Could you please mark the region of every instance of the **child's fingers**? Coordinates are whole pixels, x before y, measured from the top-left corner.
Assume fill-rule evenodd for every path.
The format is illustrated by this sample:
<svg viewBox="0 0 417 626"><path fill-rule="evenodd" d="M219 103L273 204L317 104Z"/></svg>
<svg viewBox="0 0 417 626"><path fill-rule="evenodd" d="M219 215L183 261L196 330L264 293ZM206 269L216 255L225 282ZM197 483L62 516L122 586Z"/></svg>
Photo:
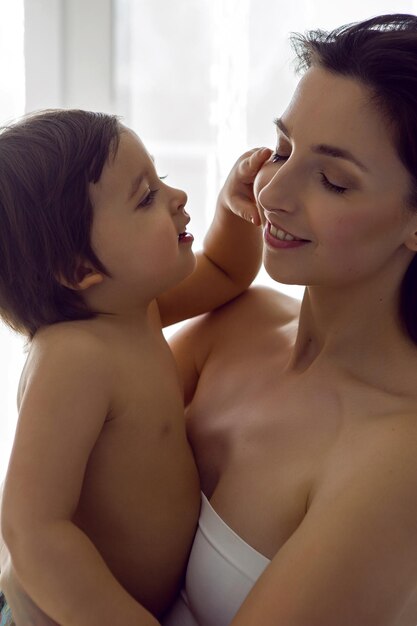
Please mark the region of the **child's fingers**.
<svg viewBox="0 0 417 626"><path fill-rule="evenodd" d="M266 160L270 158L272 151L268 148L265 147L253 150L243 156L238 166L239 174L244 182L252 182Z"/></svg>
<svg viewBox="0 0 417 626"><path fill-rule="evenodd" d="M256 205L250 202L239 199L239 201L235 203L234 212L247 221L251 222L257 226L261 225L261 221Z"/></svg>

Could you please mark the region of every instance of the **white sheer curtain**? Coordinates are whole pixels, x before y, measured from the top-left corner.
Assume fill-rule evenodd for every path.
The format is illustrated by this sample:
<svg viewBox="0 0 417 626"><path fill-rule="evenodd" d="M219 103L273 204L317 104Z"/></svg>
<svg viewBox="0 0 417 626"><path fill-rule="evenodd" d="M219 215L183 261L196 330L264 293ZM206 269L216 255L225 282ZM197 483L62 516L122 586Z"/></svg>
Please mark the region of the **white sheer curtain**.
<svg viewBox="0 0 417 626"><path fill-rule="evenodd" d="M138 132L154 155L160 175L168 173L170 182L187 190L192 221L190 227L199 245L214 209L216 196L224 177L239 154L247 148L262 145L273 147L274 135L272 120L284 110L297 80L293 72L288 37L290 32L318 28L329 28L382 13L417 12L416 0L352 0L348 3L338 3L333 0L296 0L286 3L275 0L60 0L0 0L0 124L26 110L57 106L87 108L119 113ZM6 467L16 417L15 402L18 374L23 362L22 342L1 326L0 334L0 479ZM285 291L300 296L302 288L282 286ZM270 279L261 271L257 282L270 285Z"/></svg>

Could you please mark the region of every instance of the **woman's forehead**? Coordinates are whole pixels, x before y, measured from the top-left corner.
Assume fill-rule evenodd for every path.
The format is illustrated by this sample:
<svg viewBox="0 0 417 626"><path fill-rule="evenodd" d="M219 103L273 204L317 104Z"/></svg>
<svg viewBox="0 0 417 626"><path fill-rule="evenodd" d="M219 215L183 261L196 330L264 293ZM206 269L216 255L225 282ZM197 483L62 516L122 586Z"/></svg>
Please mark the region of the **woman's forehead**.
<svg viewBox="0 0 417 626"><path fill-rule="evenodd" d="M347 153L356 164L360 162L363 175L374 177L374 183L383 187L394 185L400 194L409 187L410 175L400 159L395 142L393 126L376 104L373 92L359 81L352 78L332 73L320 67L312 67L302 77L287 108L277 121L279 141L288 139L299 155L324 154L335 156Z"/></svg>
<svg viewBox="0 0 417 626"><path fill-rule="evenodd" d="M321 144L340 144L350 150L354 147L369 158L374 159L377 155L385 157L397 158L393 137L392 128L383 112L378 109L370 89L354 78L337 75L319 67L314 67L309 69L301 79L288 106L280 118L294 141L302 139L308 143Z"/></svg>
<svg viewBox="0 0 417 626"><path fill-rule="evenodd" d="M313 67L308 70L300 80L292 98L283 116L286 125L289 129L293 120L308 125L313 132L318 122L322 131L327 127L334 132L343 132L363 124L365 120L379 126L381 114L371 102L371 91L364 85L352 78L331 73L319 67Z"/></svg>

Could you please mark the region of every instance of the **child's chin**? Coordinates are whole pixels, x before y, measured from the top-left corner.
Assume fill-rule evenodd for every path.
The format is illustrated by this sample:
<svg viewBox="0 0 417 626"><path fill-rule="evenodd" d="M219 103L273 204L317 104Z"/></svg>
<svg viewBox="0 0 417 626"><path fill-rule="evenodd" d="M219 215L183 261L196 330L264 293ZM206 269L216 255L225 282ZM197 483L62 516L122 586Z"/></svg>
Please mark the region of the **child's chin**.
<svg viewBox="0 0 417 626"><path fill-rule="evenodd" d="M193 252L190 249L190 261L189 265L188 270L185 277L186 277L192 274L194 271L196 267L197 261L195 256Z"/></svg>

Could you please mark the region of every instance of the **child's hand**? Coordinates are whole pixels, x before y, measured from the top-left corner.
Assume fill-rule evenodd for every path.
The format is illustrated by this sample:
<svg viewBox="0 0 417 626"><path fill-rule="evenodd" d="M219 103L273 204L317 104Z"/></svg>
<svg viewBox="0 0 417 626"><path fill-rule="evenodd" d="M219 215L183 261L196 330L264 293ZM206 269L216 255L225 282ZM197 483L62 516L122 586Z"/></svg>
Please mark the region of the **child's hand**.
<svg viewBox="0 0 417 626"><path fill-rule="evenodd" d="M257 226L261 225L261 219L256 204L253 192L253 183L257 174L267 159L271 157L272 151L268 148L253 149L243 154L236 162L228 176L219 196L219 202L228 207L232 212L246 220L251 222Z"/></svg>

